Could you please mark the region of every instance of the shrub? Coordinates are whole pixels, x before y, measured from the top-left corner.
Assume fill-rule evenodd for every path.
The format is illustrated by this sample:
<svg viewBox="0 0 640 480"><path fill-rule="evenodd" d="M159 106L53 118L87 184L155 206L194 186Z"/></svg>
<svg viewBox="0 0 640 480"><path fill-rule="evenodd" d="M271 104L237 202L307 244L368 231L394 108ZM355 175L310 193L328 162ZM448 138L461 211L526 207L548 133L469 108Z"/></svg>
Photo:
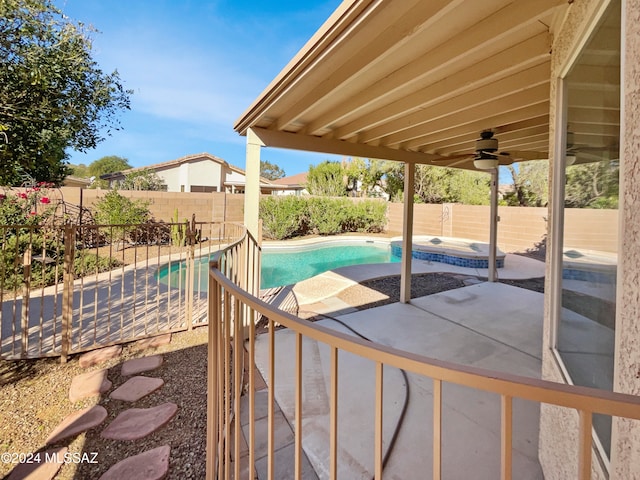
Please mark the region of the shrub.
<svg viewBox="0 0 640 480"><path fill-rule="evenodd" d="M307 220L308 216L307 202L302 198L294 196L287 196L279 197L272 196L261 199L259 207L259 215L263 222L263 233L266 238L280 240L292 237L298 235L304 235L306 231Z"/></svg>
<svg viewBox="0 0 640 480"><path fill-rule="evenodd" d="M43 223L52 216L55 210L55 205L51 203L49 195L49 189L52 184L41 182L36 186L20 191L4 190L0 190L0 225L37 225Z"/></svg>
<svg viewBox="0 0 640 480"><path fill-rule="evenodd" d="M328 235L341 233L347 217L347 212L351 206L351 202L347 199L336 199L320 197L310 198L308 207L309 211L309 225L313 233L321 235Z"/></svg>
<svg viewBox="0 0 640 480"><path fill-rule="evenodd" d="M121 265L121 262L112 257L104 257L94 254L87 254L81 251L77 251L73 263L73 268L75 277L81 277L87 275L109 271Z"/></svg>
<svg viewBox="0 0 640 480"><path fill-rule="evenodd" d="M362 232L375 233L384 231L386 223L386 215L387 203L379 200L365 200L354 202L346 198L308 197L288 197L268 197L261 200L260 205L260 217L263 222L263 233L266 238L280 240L297 236L311 234L328 235L349 232Z"/></svg>
<svg viewBox="0 0 640 480"><path fill-rule="evenodd" d="M62 258L63 246L59 240L43 235L41 229L29 229L25 228L16 234L5 238L3 248L0 252L0 283L3 289L11 290L20 288L24 283L24 260L25 252L31 248L31 286L36 287L54 284L56 272L55 267L57 263L61 264L61 261L45 262L36 260L36 258ZM59 279L62 275L62 270L58 269Z"/></svg>
<svg viewBox="0 0 640 480"><path fill-rule="evenodd" d="M343 230L347 232L357 232L378 233L384 231L387 219L386 214L387 206L386 202L371 200L363 200L359 202L353 203L346 209Z"/></svg>
<svg viewBox="0 0 640 480"><path fill-rule="evenodd" d="M95 206L96 212L95 219L98 224L105 225L121 225L109 230L108 235L111 241L120 239L125 240L132 240L135 229L134 227L126 227L123 225L135 225L144 223L148 221L150 217L150 213L148 208L149 202L138 200L132 200L123 196L116 190L111 190L103 197L99 199Z"/></svg>

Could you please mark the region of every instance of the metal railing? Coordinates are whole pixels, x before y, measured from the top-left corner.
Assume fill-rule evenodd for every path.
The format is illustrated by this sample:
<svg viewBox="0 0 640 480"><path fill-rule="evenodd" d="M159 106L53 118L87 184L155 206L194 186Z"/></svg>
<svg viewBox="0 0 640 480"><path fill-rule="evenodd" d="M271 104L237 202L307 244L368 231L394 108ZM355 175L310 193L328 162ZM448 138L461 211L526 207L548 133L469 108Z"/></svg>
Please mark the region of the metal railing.
<svg viewBox="0 0 640 480"><path fill-rule="evenodd" d="M0 327L1 333L0 358L9 359L59 356L64 360L71 354L166 333L187 330L207 323L208 258L242 235L242 228L236 224L201 222L193 220L185 223L148 223L136 225L22 225L0 226Z"/></svg>
<svg viewBox="0 0 640 480"><path fill-rule="evenodd" d="M219 262L211 262L209 276L209 309L207 479L241 478L242 473L256 471L256 375L254 365L256 354L256 321L265 318L268 328L268 357L267 474L269 479L274 479L275 451L275 325L281 325L295 332L295 352L290 352L295 371L293 382L295 394L295 418L292 423L295 439L295 457L289 468L298 480L302 478L303 404L303 337L328 346L330 354L329 440L327 446L330 478L337 479L338 465L338 352L347 352L369 360L375 365L374 471L376 480L383 477L383 367L390 366L431 379L433 383L433 453L432 479L440 479L442 475L443 444L442 391L444 384L453 384L500 395L500 470L502 479L512 479L513 400L520 399L572 409L578 413L578 458L573 460L577 463L579 480L590 479L592 462L592 420L594 413L640 420L640 397L563 384L442 361L370 342L301 319L272 307L263 301L248 287L255 279L255 268L259 263L260 251L252 237L247 234L222 253ZM242 405L248 407L246 438L248 452L244 453L240 420ZM240 401L243 394L248 396L248 401ZM423 472L415 473L421 477L428 476Z"/></svg>

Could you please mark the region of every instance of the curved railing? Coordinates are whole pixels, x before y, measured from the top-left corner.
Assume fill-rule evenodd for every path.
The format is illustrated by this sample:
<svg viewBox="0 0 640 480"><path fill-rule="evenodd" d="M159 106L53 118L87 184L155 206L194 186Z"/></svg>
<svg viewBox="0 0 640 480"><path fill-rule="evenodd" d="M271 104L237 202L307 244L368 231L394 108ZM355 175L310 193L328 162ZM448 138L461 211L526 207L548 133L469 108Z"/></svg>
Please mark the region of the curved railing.
<svg viewBox="0 0 640 480"><path fill-rule="evenodd" d="M245 456L250 473L255 469L255 386L257 381L254 370L256 322L262 318L267 322L269 351L268 362L268 478L274 478L274 367L275 325L281 325L295 332L296 348L292 355L295 365L295 461L291 466L297 478L302 478L302 338L306 337L327 345L330 350L330 409L329 478L337 478L337 447L338 351L348 352L371 361L376 365L375 387L375 479L382 479L383 459L382 418L383 404L383 366L391 366L433 379L433 479L440 479L442 471L442 385L448 383L501 395L501 479L512 479L512 405L515 398L573 409L579 413L578 473L580 479L590 479L592 456L592 418L594 414L640 419L640 397L563 384L442 361L363 340L304 320L274 308L250 293L259 272L259 247L248 233L222 255L221 263L211 262L209 285L209 341L207 478L241 478L241 458ZM244 454L240 421L241 407L244 403L248 408L248 452ZM248 402L241 402L241 393L248 392Z"/></svg>

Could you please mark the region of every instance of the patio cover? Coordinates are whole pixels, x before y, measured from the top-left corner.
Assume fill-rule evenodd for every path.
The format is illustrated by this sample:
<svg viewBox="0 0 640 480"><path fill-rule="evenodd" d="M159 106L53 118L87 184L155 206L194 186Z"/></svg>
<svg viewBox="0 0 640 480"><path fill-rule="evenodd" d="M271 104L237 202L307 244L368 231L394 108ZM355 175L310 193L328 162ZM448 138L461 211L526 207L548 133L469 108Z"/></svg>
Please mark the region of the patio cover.
<svg viewBox="0 0 640 480"><path fill-rule="evenodd" d="M309 41L236 122L234 128L240 135L247 135L247 193L251 180L257 184L260 145L405 162L405 192L413 192L413 166L420 164L474 169L472 153L482 130L492 130L499 141L500 151L519 152L511 157L500 157L501 165L520 159L547 157L549 145L549 116L550 68L553 33L563 21L571 0L345 0ZM411 248L412 195L405 195L404 252ZM496 242L497 203L497 171L493 169L491 232L492 252ZM402 302L409 299L410 259L404 267ZM248 196L245 212L250 215L258 199ZM249 217L246 223L251 230L253 222Z"/></svg>

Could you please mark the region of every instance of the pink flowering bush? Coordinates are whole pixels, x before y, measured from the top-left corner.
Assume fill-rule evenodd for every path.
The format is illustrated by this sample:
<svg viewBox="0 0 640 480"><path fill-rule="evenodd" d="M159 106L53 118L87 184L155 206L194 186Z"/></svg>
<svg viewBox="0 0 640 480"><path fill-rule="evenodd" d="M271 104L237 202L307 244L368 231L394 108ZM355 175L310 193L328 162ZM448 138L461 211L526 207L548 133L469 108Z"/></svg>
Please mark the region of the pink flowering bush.
<svg viewBox="0 0 640 480"><path fill-rule="evenodd" d="M34 225L41 224L53 214L53 205L47 191L54 185L43 182L35 186L22 191L14 192L11 190L5 190L0 196L0 225Z"/></svg>

